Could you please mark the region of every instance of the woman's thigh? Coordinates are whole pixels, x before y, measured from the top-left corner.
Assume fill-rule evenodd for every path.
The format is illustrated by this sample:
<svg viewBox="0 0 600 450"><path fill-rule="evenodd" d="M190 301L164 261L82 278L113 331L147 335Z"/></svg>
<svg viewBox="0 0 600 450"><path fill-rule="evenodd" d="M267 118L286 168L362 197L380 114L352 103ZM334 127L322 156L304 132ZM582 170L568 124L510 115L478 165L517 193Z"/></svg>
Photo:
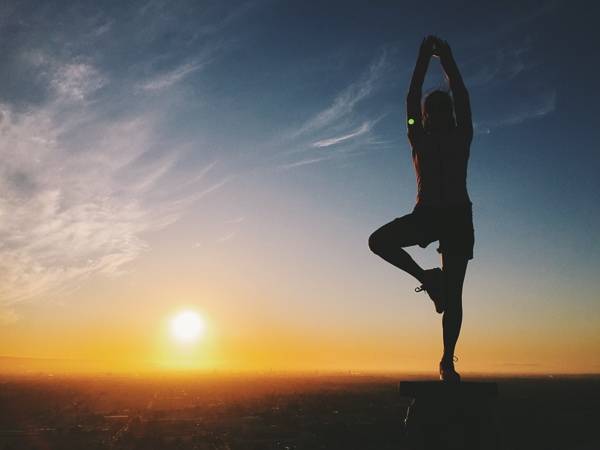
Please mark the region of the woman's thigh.
<svg viewBox="0 0 600 450"><path fill-rule="evenodd" d="M415 214L411 213L402 217L397 218L382 226L373 233L369 240L369 245L378 249L393 247L406 247L416 245L425 246L434 240L429 234L427 229Z"/></svg>

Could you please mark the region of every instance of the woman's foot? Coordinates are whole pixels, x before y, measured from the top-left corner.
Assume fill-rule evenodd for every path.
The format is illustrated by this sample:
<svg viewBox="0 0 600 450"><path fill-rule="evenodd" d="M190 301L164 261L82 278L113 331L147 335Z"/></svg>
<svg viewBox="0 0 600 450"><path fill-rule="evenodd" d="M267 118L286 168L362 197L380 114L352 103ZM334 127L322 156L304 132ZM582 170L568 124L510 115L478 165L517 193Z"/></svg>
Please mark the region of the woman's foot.
<svg viewBox="0 0 600 450"><path fill-rule="evenodd" d="M433 302L437 313L443 313L445 309L445 302L443 284L443 271L439 268L433 268L435 269L424 270L423 280L423 284L415 289L416 292L426 291Z"/></svg>
<svg viewBox="0 0 600 450"><path fill-rule="evenodd" d="M439 364L439 368L440 378L441 381L450 382L461 382L460 374L456 372L454 365L454 361L458 360L454 355L451 359L447 358L442 358Z"/></svg>

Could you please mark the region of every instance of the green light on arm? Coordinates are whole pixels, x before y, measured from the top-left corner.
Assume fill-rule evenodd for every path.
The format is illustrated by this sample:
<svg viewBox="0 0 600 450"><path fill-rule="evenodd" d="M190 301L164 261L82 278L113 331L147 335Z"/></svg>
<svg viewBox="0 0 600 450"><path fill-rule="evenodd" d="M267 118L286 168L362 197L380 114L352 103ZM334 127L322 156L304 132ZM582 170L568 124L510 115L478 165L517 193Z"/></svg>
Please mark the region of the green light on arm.
<svg viewBox="0 0 600 450"><path fill-rule="evenodd" d="M414 125L415 124L415 120L413 118L409 118L408 120L408 124L410 125Z"/></svg>

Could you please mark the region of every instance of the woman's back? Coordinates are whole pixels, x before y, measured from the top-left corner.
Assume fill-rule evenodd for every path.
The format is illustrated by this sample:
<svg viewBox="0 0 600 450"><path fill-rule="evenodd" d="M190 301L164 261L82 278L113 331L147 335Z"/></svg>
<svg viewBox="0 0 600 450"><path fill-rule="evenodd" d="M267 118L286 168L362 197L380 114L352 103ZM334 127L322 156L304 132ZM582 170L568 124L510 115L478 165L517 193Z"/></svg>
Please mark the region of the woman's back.
<svg viewBox="0 0 600 450"><path fill-rule="evenodd" d="M455 128L445 133L419 133L409 136L412 149L412 156L417 182L417 204L432 206L447 206L471 204L467 189L467 169L470 150L471 136L460 128Z"/></svg>

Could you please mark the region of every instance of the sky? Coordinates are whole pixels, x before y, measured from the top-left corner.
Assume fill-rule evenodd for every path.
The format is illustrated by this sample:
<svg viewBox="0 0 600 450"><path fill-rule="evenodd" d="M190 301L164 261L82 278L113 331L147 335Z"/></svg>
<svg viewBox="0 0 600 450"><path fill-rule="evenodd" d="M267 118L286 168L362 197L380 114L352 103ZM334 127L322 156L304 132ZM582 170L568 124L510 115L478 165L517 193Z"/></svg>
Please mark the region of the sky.
<svg viewBox="0 0 600 450"><path fill-rule="evenodd" d="M586 14L567 1L475 2L416 2L194 1L125 2L4 1L0 7L0 356L87 364L106 370L190 368L211 370L434 371L441 355L441 320L424 294L414 293L417 282L368 251L367 238L378 227L413 210L416 188L405 124L405 97L419 45L425 34L437 34L449 42L470 93L475 131L469 167L469 192L473 202L476 243L465 281L463 329L456 353L460 370L493 373L600 372L600 251L599 152L597 54L599 8L586 1ZM192 345L174 342L168 331L170 317L185 308L199 312L207 325L201 339ZM447 86L437 59L431 62L423 92ZM426 268L441 264L433 246L408 250Z"/></svg>

